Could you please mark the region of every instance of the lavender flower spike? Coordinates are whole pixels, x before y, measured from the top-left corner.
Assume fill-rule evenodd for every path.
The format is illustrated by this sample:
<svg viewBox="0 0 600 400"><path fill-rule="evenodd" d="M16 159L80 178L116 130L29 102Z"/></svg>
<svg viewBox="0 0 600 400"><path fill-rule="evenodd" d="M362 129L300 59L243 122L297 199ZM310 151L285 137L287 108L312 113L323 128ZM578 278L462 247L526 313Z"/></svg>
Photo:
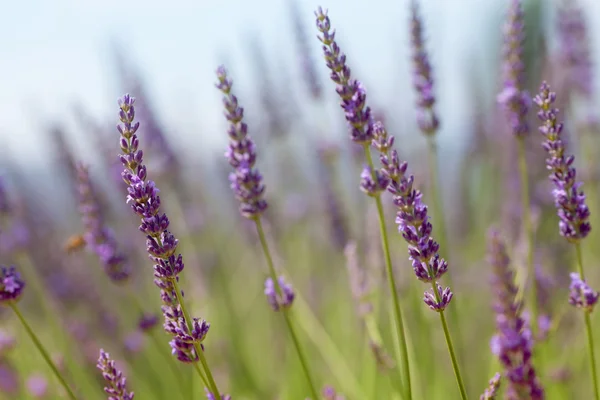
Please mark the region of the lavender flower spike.
<svg viewBox="0 0 600 400"><path fill-rule="evenodd" d="M216 400L216 398L213 394L208 391L206 391L207 400ZM231 395L226 394L222 394L224 395L221 395L221 400L230 400L232 399Z"/></svg>
<svg viewBox="0 0 600 400"><path fill-rule="evenodd" d="M118 283L122 283L129 278L131 269L124 253L118 251L117 242L112 231L105 226L97 199L93 189L89 174L88 167L80 163L76 167L78 186L80 210L85 230L85 241L89 247L99 258L106 273L113 282Z"/></svg>
<svg viewBox="0 0 600 400"><path fill-rule="evenodd" d="M517 288L514 283L513 273L509 266L510 260L506 252L504 243L497 232L493 230L490 233L488 253L488 261L493 271L492 284L495 296L494 310L496 313L497 335L492 338L491 345L492 353L498 357L504 368L504 376L507 382L506 398L513 400L523 399L540 400L545 398L544 390L541 386L532 363L532 348L533 342L531 332L527 323L520 313L520 304L516 303Z"/></svg>
<svg viewBox="0 0 600 400"><path fill-rule="evenodd" d="M413 66L413 84L417 93L417 121L420 129L426 135L435 135L439 126L439 120L434 109L435 99L433 91L433 83L432 70L428 55L424 46L423 25L419 15L417 1L413 0L411 4L411 39Z"/></svg>
<svg viewBox="0 0 600 400"><path fill-rule="evenodd" d="M262 176L255 167L256 157L255 145L248 133L247 125L243 121L243 108L238 105L237 97L231 93L232 82L227 76L227 71L221 65L217 70L218 82L215 86L224 94L223 101L225 108L225 116L230 123L228 134L230 138L229 148L225 154L234 170L229 177L232 189L236 197L240 202L240 214L249 219L258 219L267 208L267 203L263 198L265 187L262 181Z"/></svg>
<svg viewBox="0 0 600 400"><path fill-rule="evenodd" d="M480 396L480 400L495 400L500 386L501 381L501 377L500 373L496 373L489 382L489 384L482 395Z"/></svg>
<svg viewBox="0 0 600 400"><path fill-rule="evenodd" d="M556 99L556 94L551 92L548 84L543 82L540 89L540 93L533 100L539 107L538 117L543 123L539 129L546 139L542 145L549 155L546 161L547 168L550 172L550 179L555 187L553 194L560 221L559 226L560 234L570 242L577 243L591 232L591 226L589 222L590 212L585 202L585 195L580 189L582 183L576 181L576 170L573 165L575 156L565 154L565 147L561 135L563 128L563 124L558 122L558 109L552 107Z"/></svg>
<svg viewBox="0 0 600 400"><path fill-rule="evenodd" d="M97 365L97 368L101 370L103 377L108 384L104 389L108 395L108 400L133 400L134 396L134 392L128 392L126 386L126 379L121 372L115 366L115 361L110 358L109 354L102 349L100 349L100 354Z"/></svg>
<svg viewBox="0 0 600 400"><path fill-rule="evenodd" d="M25 285L25 281L21 277L14 266L8 267L0 266L0 304L7 302L14 302L18 301L22 294Z"/></svg>
<svg viewBox="0 0 600 400"><path fill-rule="evenodd" d="M327 66L331 71L330 77L337 85L336 91L341 99L341 107L345 111L345 115L350 127L350 136L352 141L359 144L369 145L373 138L373 132L371 110L366 104L366 92L363 86L359 81L351 79L351 70L346 64L346 57L341 51L335 40L335 31L331 29L330 21L326 11L319 7L315 13L317 29L322 33L318 38L321 42Z"/></svg>
<svg viewBox="0 0 600 400"><path fill-rule="evenodd" d="M578 273L571 273L570 276L571 279L569 299L569 303L574 306L582 309L589 313L592 312L600 296L598 292L594 291L581 277Z"/></svg>
<svg viewBox="0 0 600 400"><path fill-rule="evenodd" d="M511 0L509 8L507 20L503 30L504 38L502 72L503 74L503 89L499 94L497 99L500 104L504 106L513 134L517 137L523 137L528 134L529 128L526 119L527 113L530 107L530 95L523 89L524 81L523 44L524 38L524 17L522 7L521 0Z"/></svg>
<svg viewBox="0 0 600 400"><path fill-rule="evenodd" d="M139 148L139 141L136 134L140 123L134 122L135 112L134 105L135 99L126 94L119 102L121 124L117 126L121 136L120 144L123 154L119 157L125 169L121 175L128 188L127 202L131 204L131 209L142 219L139 228L147 237L147 251L154 264L154 283L161 289L162 309L165 320L164 327L166 332L172 335L173 339L170 343L173 353L181 362L195 362L199 360L197 351L201 346L200 342L204 339L208 330L208 324L203 320L199 325L195 322L192 328L188 327L192 322L186 314L182 304L177 282L179 273L184 269L183 259L181 254L176 255L178 241L168 229L170 223L168 218L160 209L161 202L154 182L147 179L147 170L143 162L143 153Z"/></svg>

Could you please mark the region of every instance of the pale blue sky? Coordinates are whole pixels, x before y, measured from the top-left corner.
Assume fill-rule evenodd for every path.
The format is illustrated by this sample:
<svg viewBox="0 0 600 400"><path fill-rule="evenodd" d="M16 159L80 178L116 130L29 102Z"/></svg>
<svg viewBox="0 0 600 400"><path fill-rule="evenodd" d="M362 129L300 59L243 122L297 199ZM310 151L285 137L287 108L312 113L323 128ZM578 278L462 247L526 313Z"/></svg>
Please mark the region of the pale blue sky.
<svg viewBox="0 0 600 400"><path fill-rule="evenodd" d="M176 123L182 142L194 148L221 146L226 138L208 134L223 127L219 96L213 86L215 68L223 56L230 60L237 90L244 93L253 89L253 74L243 40L247 34L257 34L275 61L281 59L294 67L288 74L294 79L298 74L286 0L226 0L214 2L203 0L172 0L168 2L133 0L26 0L5 2L0 19L0 143L6 143L10 151L27 154L33 161L44 155L44 149L36 139L40 125L46 120L65 119L75 128L70 116L74 102L84 102L89 111L105 121L114 114L118 95L108 45L113 38L121 41L136 63L142 67L155 103L161 107L164 124ZM321 73L325 76L314 26L313 10L320 4L329 9L333 25L355 71L364 77L368 89L392 112L399 99L407 119L413 120L407 29L407 0L331 0L321 3L314 0L298 0L305 17L305 23ZM441 113L444 121L441 140L450 143L468 119L468 80L491 69L498 53L488 47L500 41L499 25L507 2L500 0L422 0L428 43L434 67ZM592 13L595 47L600 47L600 6ZM76 137L77 146L86 146L86 133L80 132ZM324 81L326 92L333 98L331 83ZM487 79L484 85L495 91L493 79ZM583 0L591 10L595 0Z"/></svg>

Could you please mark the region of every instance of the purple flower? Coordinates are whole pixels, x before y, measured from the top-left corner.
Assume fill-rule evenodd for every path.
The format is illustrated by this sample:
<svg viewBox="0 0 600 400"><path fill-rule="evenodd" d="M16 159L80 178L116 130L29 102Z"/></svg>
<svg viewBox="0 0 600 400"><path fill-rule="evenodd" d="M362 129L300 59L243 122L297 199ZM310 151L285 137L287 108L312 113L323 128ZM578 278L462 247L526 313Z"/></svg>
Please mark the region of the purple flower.
<svg viewBox="0 0 600 400"><path fill-rule="evenodd" d="M128 392L126 386L126 379L121 372L115 366L115 361L110 358L109 354L102 349L100 349L100 354L97 365L97 368L101 370L103 377L108 385L104 387L105 392L109 395L108 400L133 400L134 396L134 392Z"/></svg>
<svg viewBox="0 0 600 400"><path fill-rule="evenodd" d="M19 376L16 370L13 366L7 359L2 358L0 361L0 393L3 393L16 396L19 392L20 388L19 380L20 382Z"/></svg>
<svg viewBox="0 0 600 400"><path fill-rule="evenodd" d="M413 1L411 4L411 39L413 67L413 84L417 94L417 122L422 132L427 135L432 135L436 133L439 126L439 121L434 109L435 98L433 91L433 83L432 70L424 44L423 29L423 25L419 13L417 2Z"/></svg>
<svg viewBox="0 0 600 400"><path fill-rule="evenodd" d="M373 170L367 165L365 165L361 174L360 189L370 197L374 197L378 196L381 192L385 191L390 181L387 175L382 171L377 169Z"/></svg>
<svg viewBox="0 0 600 400"><path fill-rule="evenodd" d="M501 380L501 375L500 373L496 373L489 382L489 384L482 395L480 396L480 400L495 400L500 386Z"/></svg>
<svg viewBox="0 0 600 400"><path fill-rule="evenodd" d="M25 281L21 279L21 277L14 266L6 267L4 266L0 266L0 304L11 301L17 301L22 294L23 290L25 286Z"/></svg>
<svg viewBox="0 0 600 400"><path fill-rule="evenodd" d="M247 133L248 127L243 121L244 109L238 105L237 97L231 93L232 82L227 76L227 70L222 66L217 69L217 76L219 81L215 86L224 94L223 101L225 108L225 117L230 123L228 134L230 139L229 148L225 154L234 170L229 177L232 189L236 197L240 202L240 214L249 219L257 219L267 208L267 203L263 198L265 187L262 181L262 176L255 167L256 157L255 143Z"/></svg>
<svg viewBox="0 0 600 400"><path fill-rule="evenodd" d="M351 73L350 69L346 64L346 57L341 51L335 40L335 31L332 31L330 21L326 11L319 7L315 14L317 27L321 34L318 38L322 43L327 67L331 70L331 78L337 85L336 91L341 99L341 106L345 113L346 119L349 125L351 140L359 144L370 144L373 138L373 131L371 111L366 104L366 92L361 82L351 79Z"/></svg>
<svg viewBox="0 0 600 400"><path fill-rule="evenodd" d="M79 206L85 230L84 238L90 249L95 252L99 258L106 273L111 280L116 283L121 283L127 280L130 276L131 268L125 254L119 251L116 238L111 230L105 225L99 204L90 179L88 167L82 164L77 164L76 169L78 182L79 202Z"/></svg>
<svg viewBox="0 0 600 400"><path fill-rule="evenodd" d="M266 296L269 303L275 312L284 309L284 310L290 308L292 304L295 297L294 291L291 285L287 284L283 277L281 275L278 279L278 288L276 288L274 284L273 279L269 277L265 281L265 286L264 293ZM278 289L282 290L280 293Z"/></svg>
<svg viewBox="0 0 600 400"><path fill-rule="evenodd" d="M311 47L308 43L305 28L302 22L303 18L301 13L298 9L298 5L296 1L290 1L290 9L297 47L297 53L300 58L302 71L304 75L305 82L309 89L311 95L313 99L317 100L322 97L322 87L320 83L316 69L311 56Z"/></svg>
<svg viewBox="0 0 600 400"><path fill-rule="evenodd" d="M28 390L32 397L37 398L44 398L48 393L48 381L43 375L35 374L28 377L26 384Z"/></svg>
<svg viewBox="0 0 600 400"><path fill-rule="evenodd" d="M146 332L152 330L158 323L158 317L157 315L153 313L149 314L143 314L140 318L138 322L138 327L142 332Z"/></svg>
<svg viewBox="0 0 600 400"><path fill-rule="evenodd" d="M554 186L553 194L556 206L558 210L560 234L571 242L577 242L587 236L591 230L591 226L589 222L590 211L585 202L585 195L580 188L582 183L576 181L576 170L574 166L574 156L565 154L565 147L561 135L563 128L563 124L558 122L558 109L551 107L556 99L556 94L551 92L548 84L543 82L540 89L540 93L533 100L539 107L538 117L543 123L539 129L546 139L543 143L543 147L547 152L549 156L546 160L546 165L550 173L550 179Z"/></svg>
<svg viewBox="0 0 600 400"><path fill-rule="evenodd" d="M530 95L523 89L524 81L523 44L524 38L524 19L521 0L511 0L508 13L507 19L504 26L503 33L504 38L502 72L503 74L503 89L499 94L497 100L505 109L513 134L518 137L522 137L528 134L529 128L526 119L527 113L530 107Z"/></svg>
<svg viewBox="0 0 600 400"><path fill-rule="evenodd" d="M586 281L581 279L581 276L577 273L570 273L571 282L570 285L569 302L570 304L587 312L592 312L594 307L598 301L600 295L589 286Z"/></svg>
<svg viewBox="0 0 600 400"><path fill-rule="evenodd" d="M426 305L428 305L431 310L439 312L444 310L450 302L453 296L453 294L449 287L443 288L440 284L436 284L437 293L434 293L432 289L424 293L424 301Z"/></svg>
<svg viewBox="0 0 600 400"><path fill-rule="evenodd" d="M324 400L345 400L345 397L340 394L338 394L336 390L331 386L325 386L322 391L322 394L324 398Z"/></svg>
<svg viewBox="0 0 600 400"><path fill-rule="evenodd" d="M532 352L533 342L530 329L525 319L520 314L520 304L516 302L517 289L514 283L513 273L509 266L510 260L506 252L505 245L497 231L491 230L489 240L488 261L493 271L492 285L495 297L494 309L496 316L497 334L492 338L491 345L492 353L498 357L504 369L504 375L507 381L507 389L506 393L507 399L513 400L526 399L539 400L544 399L544 391L539 382L532 363Z"/></svg>
<svg viewBox="0 0 600 400"><path fill-rule="evenodd" d="M587 25L585 19L584 12L580 6L576 5L577 2L572 2L575 4L563 5L558 9L557 24L561 61L565 70L568 89L572 90L588 99L592 98L594 92L593 77L594 71L590 48L590 44Z"/></svg>
<svg viewBox="0 0 600 400"><path fill-rule="evenodd" d="M168 217L160 209L161 201L158 195L159 191L154 182L147 179L147 169L143 162L143 153L139 148L139 141L136 134L140 123L134 122L135 114L134 104L135 100L127 94L119 100L120 111L119 116L121 123L117 128L121 135L120 145L122 152L120 159L125 168L121 175L128 188L127 203L131 203L131 209L142 219L139 228L146 236L147 251L154 264L154 283L161 291L162 309L165 320L164 326L166 331L174 336L171 342L172 351L181 362L197 362L196 347L201 339L195 336L190 336L188 325L191 321L186 321L180 303L178 289L176 285L179 273L184 269L182 254L177 254L178 239L168 230L170 223Z"/></svg>

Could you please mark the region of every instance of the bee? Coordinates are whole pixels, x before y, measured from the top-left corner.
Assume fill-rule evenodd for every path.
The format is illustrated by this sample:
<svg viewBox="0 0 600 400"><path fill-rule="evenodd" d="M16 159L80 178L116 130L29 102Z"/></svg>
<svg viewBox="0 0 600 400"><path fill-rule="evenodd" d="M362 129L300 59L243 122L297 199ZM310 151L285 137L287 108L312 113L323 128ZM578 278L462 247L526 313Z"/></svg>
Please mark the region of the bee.
<svg viewBox="0 0 600 400"><path fill-rule="evenodd" d="M64 250L67 254L71 254L82 249L86 244L86 242L83 235L81 234L75 234L68 238L63 246Z"/></svg>

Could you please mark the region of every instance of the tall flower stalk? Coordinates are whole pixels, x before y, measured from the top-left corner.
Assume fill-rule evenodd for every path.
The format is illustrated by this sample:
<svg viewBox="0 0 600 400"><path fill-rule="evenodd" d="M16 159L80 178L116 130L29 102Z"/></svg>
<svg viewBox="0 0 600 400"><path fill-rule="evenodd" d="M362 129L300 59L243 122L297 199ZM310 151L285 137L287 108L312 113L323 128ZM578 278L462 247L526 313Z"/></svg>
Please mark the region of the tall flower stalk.
<svg viewBox="0 0 600 400"><path fill-rule="evenodd" d="M232 92L232 81L228 77L227 72L222 65L216 72L218 80L216 86L223 94L223 102L225 109L225 116L230 124L228 130L229 140L229 146L225 155L234 169L229 178L233 192L240 203L239 211L242 216L254 221L264 255L266 259L269 273L269 277L265 280L265 294L269 303L274 311L281 311L299 358L312 395L314 399L319 398L318 392L311 376L307 358L298 338L293 322L289 314L295 295L291 286L287 284L282 276L278 277L260 218L269 205L263 197L265 189L260 172L256 169L255 164L257 155L255 145L248 133L247 125L243 120L244 109L239 106L237 98Z"/></svg>
<svg viewBox="0 0 600 400"><path fill-rule="evenodd" d="M529 175L526 156L526 139L529 135L529 127L527 121L527 114L529 110L531 101L529 94L524 89L524 75L523 44L525 36L524 29L524 16L521 0L511 0L506 21L503 30L503 58L502 69L503 87L497 99L504 109L513 135L517 138L519 171L521 184L521 200L523 223L523 229L526 240L526 277L530 280L531 286L530 305L534 322L538 320L537 300L537 283L535 278L534 261L534 230L531 213L529 191ZM524 279L521 285L525 286L527 279ZM533 323L534 330L537 323Z"/></svg>
<svg viewBox="0 0 600 400"><path fill-rule="evenodd" d="M126 94L119 101L119 116L121 123L117 127L121 135L120 144L122 152L120 159L125 169L122 173L122 178L128 186L127 200L135 214L141 218L140 230L147 236L147 251L154 264L154 282L161 292L162 310L165 320L164 327L166 332L172 336L170 344L173 353L180 362L192 363L198 374L213 395L220 399L220 394L205 357L203 341L208 333L210 324L204 320L196 318L191 319L183 301L183 293L179 287L179 275L184 269L182 254L177 254L178 239L168 230L170 223L169 219L160 209L161 202L154 181L148 179L146 167L143 163L143 152L139 148L139 140L136 134L140 123L135 121L134 98Z"/></svg>
<svg viewBox="0 0 600 400"><path fill-rule="evenodd" d="M389 180L381 171L375 168L372 157L370 147L374 139L373 124L370 108L366 104L366 92L361 82L351 78L350 68L346 64L346 58L335 40L335 31L331 29L330 21L326 11L319 7L315 13L316 19L316 25L321 35L317 37L321 41L327 67L331 70L330 76L333 82L337 84L336 91L341 99L341 105L350 128L350 137L353 142L363 147L366 165L361 176L361 190L374 199L377 208L382 246L386 268L387 279L392 297L396 334L399 340L401 355L398 365L402 365L404 376L403 383L406 397L410 400L412 396L410 369L404 322L392 265L384 213L381 197L381 192L385 190Z"/></svg>
<svg viewBox="0 0 600 400"><path fill-rule="evenodd" d="M504 369L504 374L507 383L506 398L510 400L543 400L545 395L536 374L532 361L533 337L528 323L521 314L521 304L516 295L518 290L514 283L512 271L510 267L510 260L506 252L505 245L498 232L493 229L490 233L488 248L488 260L493 272L492 285L495 297L494 308L496 315L497 334L492 338L491 345L492 351L499 359Z"/></svg>
<svg viewBox="0 0 600 400"><path fill-rule="evenodd" d="M543 147L548 154L546 165L550 173L549 177L554 186L553 194L559 220L559 231L562 236L575 247L577 262L578 273L571 275L571 293L570 302L575 306L583 309L587 335L589 356L595 399L600 399L594 343L590 317L593 308L598 299L598 295L588 286L585 280L581 247L581 241L591 232L591 225L589 221L590 213L585 201L586 197L581 189L582 183L577 181L576 169L573 165L575 159L573 155L565 155L565 146L561 135L564 125L558 121L558 109L553 107L557 97L547 83L543 81L539 93L533 100L539 108L538 116L543 124L539 129L544 137Z"/></svg>
<svg viewBox="0 0 600 400"><path fill-rule="evenodd" d="M19 320L28 335L48 365L71 400L76 400L77 398L57 367L44 346L21 312L17 304L22 294L25 287L25 282L21 277L19 273L14 266L8 267L0 266L0 305L7 305L14 313Z"/></svg>

